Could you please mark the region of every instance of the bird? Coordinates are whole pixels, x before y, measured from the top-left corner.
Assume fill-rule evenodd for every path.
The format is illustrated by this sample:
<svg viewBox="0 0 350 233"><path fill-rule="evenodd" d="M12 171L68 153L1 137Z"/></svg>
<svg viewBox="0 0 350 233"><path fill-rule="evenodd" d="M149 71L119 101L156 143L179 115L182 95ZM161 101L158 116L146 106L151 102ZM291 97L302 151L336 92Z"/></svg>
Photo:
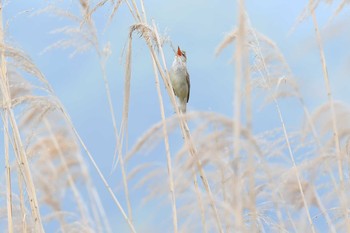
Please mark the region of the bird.
<svg viewBox="0 0 350 233"><path fill-rule="evenodd" d="M169 72L171 82L174 93L178 98L180 103L179 108L182 113L186 113L186 107L189 100L190 94L190 79L186 63L187 61L186 52L180 49L179 45L176 54L175 52L175 57L171 68Z"/></svg>

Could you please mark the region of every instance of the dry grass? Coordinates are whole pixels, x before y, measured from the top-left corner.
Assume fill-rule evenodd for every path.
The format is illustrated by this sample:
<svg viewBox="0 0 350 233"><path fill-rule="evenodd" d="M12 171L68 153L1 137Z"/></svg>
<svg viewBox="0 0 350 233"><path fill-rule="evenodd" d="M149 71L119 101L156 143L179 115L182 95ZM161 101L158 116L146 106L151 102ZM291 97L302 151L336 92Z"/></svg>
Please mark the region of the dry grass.
<svg viewBox="0 0 350 233"><path fill-rule="evenodd" d="M226 36L216 49L217 57L233 43L236 51L232 55L235 67L233 94L233 116L227 116L214 112L190 111L184 115L179 111L169 78L164 51L171 42L167 36L160 33L154 21L149 22L143 0L110 1L106 0L93 2L82 0L73 3L80 11L73 13L52 4L34 14L48 13L66 20L70 25L53 31L66 37L46 49L73 47L72 55L92 49L97 55L108 103L115 140L115 154L110 156L121 183L124 194L114 192L106 177L106 172L101 170L73 123L69 115L42 73L25 53L7 43L2 21L4 8L0 7L0 88L1 110L5 172L0 184L0 219L7 232L43 232L53 226L60 232L114 232L118 229L111 229L109 221L114 221L106 212L87 165L92 164L92 169L96 171L111 198L116 213L120 214L131 232L145 232L137 227L138 216L134 214L135 202L133 194L142 190L143 195L137 196L146 203L156 201L161 214L157 217L168 224L167 232L316 232L320 231L339 232L350 232L348 173L349 175L350 127L347 122L350 116L350 106L333 99L324 48L316 14L317 8L322 1L310 1L298 19L293 30L308 17L312 18L323 72L328 101L313 112L309 112L292 71L276 43L261 33L252 25L243 0L237 2L237 27ZM132 60L135 39L144 41L151 59L155 82L159 103L160 121L139 137L137 142L128 149L128 131L132 72L137 66ZM118 116L106 71L107 62L112 50L110 43L101 44L102 39L95 24L94 17L99 11L108 9L105 26L111 25L121 6L126 7L134 21L126 36L124 90L123 107ZM255 133L253 125L253 108L257 95L263 108L267 105L275 106L273 114L278 116L276 127L263 132ZM305 123L302 129L290 130L286 124L286 117L279 103L285 98L297 100L305 116ZM152 164L148 157L161 143L164 143L164 158ZM165 99L170 99L175 115L166 116ZM341 1L333 15L335 18L344 8L348 1ZM175 150L178 137L183 141L180 147ZM166 209L170 216L163 216L162 208ZM167 96L161 90L164 86ZM118 117L122 120L118 126Z"/></svg>

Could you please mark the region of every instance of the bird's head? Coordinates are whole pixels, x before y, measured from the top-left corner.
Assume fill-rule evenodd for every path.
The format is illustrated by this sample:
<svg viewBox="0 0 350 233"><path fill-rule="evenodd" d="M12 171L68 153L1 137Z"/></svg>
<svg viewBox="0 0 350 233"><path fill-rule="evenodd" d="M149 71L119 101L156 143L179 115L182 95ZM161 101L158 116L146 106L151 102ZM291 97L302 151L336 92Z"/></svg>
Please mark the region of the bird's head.
<svg viewBox="0 0 350 233"><path fill-rule="evenodd" d="M179 45L178 48L178 49L176 53L176 57L180 58L182 62L186 62L187 61L186 52L180 49Z"/></svg>

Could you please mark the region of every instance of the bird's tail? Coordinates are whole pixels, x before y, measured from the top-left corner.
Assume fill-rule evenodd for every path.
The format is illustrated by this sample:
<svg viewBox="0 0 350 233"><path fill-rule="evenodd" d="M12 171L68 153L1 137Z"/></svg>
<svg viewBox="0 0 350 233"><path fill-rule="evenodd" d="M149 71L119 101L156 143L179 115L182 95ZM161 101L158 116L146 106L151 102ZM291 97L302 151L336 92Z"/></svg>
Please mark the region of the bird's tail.
<svg viewBox="0 0 350 233"><path fill-rule="evenodd" d="M186 113L186 109L187 105L186 101L180 101L180 105L179 108L180 106L180 110L182 113Z"/></svg>

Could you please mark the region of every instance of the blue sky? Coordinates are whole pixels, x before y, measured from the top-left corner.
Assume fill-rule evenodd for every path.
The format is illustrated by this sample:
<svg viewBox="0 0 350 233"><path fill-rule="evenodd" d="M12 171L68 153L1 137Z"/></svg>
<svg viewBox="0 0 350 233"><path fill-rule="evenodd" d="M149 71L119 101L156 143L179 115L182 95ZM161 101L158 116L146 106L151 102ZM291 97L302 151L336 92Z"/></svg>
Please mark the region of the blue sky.
<svg viewBox="0 0 350 233"><path fill-rule="evenodd" d="M78 131L104 173L108 178L117 194L123 201L119 174L110 175L114 148L114 136L103 82L96 54L91 50L69 59L70 50L52 50L42 53L44 49L62 37L48 32L65 25L68 21L45 15L30 16L34 9L42 8L46 4L38 0L21 2L11 1L4 9L4 16L6 20L10 19L7 37L8 41L21 48L29 55L44 74L69 113ZM229 116L233 113L233 86L235 74L232 61L234 46L230 46L217 58L214 54L215 49L229 31L235 27L237 16L236 1L189 1L151 1L145 2L148 18L156 21L160 32L165 32L171 39L174 45L178 45L187 52L189 73L191 78L191 94L188 106L189 111L214 111ZM311 110L326 100L326 95L318 51L314 43L314 33L311 20L307 19L299 25L292 35L287 35L308 1L297 1L257 0L245 2L253 27L273 40L280 48L296 77L307 104ZM148 50L143 41L135 35L133 52L129 133L129 143L130 147L149 127L161 120L152 67ZM96 14L95 18L101 43L111 42L112 54L107 64L107 72L117 117L118 126L121 119L125 57L122 52L127 42L128 29L133 21L124 3L117 14L112 24L104 31L106 19L103 15L109 11ZM349 60L348 54L343 51L343 45L348 38L342 34L324 44L334 98L347 102L349 98L346 73ZM254 110L256 116L254 128L256 133L279 126L277 114L270 114L275 108L268 106L263 109L258 108ZM303 117L300 107L296 102L291 101L281 106L286 118L287 128L296 129L302 124ZM120 218L115 207L110 205L111 200L92 167L90 166L95 183L101 191L101 196L111 218L115 215ZM139 207L141 194L134 192L136 218L142 219L149 214L150 206ZM318 11L319 24L324 26L335 8L321 4ZM165 50L168 66L172 64L173 54L170 48L166 46ZM169 99L165 96L166 116L171 116L173 112ZM332 23L342 22L347 9ZM17 14L27 9L28 13ZM122 220L115 225L121 224L125 227ZM67 7L69 4L59 3ZM163 94L166 89L162 86Z"/></svg>

